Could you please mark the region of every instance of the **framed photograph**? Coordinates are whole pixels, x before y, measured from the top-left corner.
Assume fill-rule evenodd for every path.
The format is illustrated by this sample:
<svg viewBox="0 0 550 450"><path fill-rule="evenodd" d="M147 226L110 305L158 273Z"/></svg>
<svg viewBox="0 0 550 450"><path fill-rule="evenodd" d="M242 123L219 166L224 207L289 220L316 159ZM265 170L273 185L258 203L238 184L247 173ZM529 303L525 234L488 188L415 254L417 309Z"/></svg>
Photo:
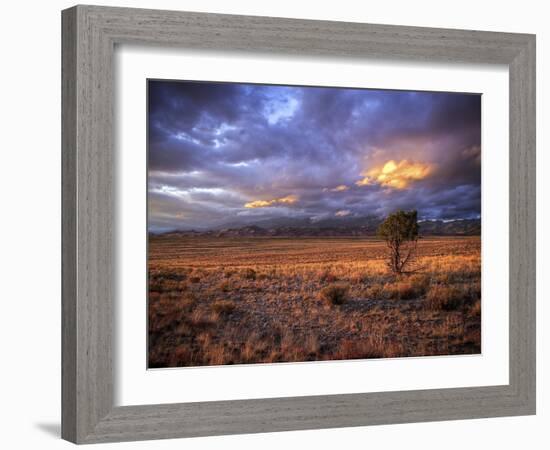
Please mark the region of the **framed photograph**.
<svg viewBox="0 0 550 450"><path fill-rule="evenodd" d="M481 354L481 94L475 94L163 80L148 80L148 312L148 368L152 368L471 354Z"/></svg>
<svg viewBox="0 0 550 450"><path fill-rule="evenodd" d="M76 444L535 414L535 39L534 35L87 6L76 6L63 12L63 300L62 436Z"/></svg>

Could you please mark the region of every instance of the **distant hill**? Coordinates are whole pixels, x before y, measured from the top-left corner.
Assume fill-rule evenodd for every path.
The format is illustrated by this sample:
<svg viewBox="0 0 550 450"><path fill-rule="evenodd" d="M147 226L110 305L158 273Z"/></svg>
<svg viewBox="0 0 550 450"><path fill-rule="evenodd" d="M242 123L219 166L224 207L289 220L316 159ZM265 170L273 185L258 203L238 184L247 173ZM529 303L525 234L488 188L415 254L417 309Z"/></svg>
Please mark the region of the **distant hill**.
<svg viewBox="0 0 550 450"><path fill-rule="evenodd" d="M181 231L175 231L164 234L188 236L237 237L332 237L374 236L378 227L383 220L373 216L367 217L333 218L320 220L283 218L266 220L243 226L227 226L218 230L200 231L193 230ZM481 221L477 219L462 219L452 221L432 220L419 222L420 236L473 236L481 234Z"/></svg>
<svg viewBox="0 0 550 450"><path fill-rule="evenodd" d="M421 235L447 235L451 236L466 235L468 236L481 235L481 223L480 219L463 219L465 220L445 221L424 221L419 224Z"/></svg>

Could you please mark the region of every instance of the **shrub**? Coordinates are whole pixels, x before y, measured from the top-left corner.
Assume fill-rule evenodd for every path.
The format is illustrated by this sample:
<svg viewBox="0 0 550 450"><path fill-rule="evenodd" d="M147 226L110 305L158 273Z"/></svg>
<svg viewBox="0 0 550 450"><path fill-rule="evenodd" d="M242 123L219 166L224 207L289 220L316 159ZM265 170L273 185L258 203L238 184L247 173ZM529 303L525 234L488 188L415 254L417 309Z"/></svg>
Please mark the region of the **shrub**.
<svg viewBox="0 0 550 450"><path fill-rule="evenodd" d="M431 283L431 277L425 274L416 274L411 276L410 276L408 280L416 291L418 296L424 295L429 288Z"/></svg>
<svg viewBox="0 0 550 450"><path fill-rule="evenodd" d="M192 283L199 283L201 280L201 278L196 276L194 277L192 277L188 280Z"/></svg>
<svg viewBox="0 0 550 450"><path fill-rule="evenodd" d="M243 278L250 280L255 280L257 275L255 270L251 268L246 268L243 273Z"/></svg>
<svg viewBox="0 0 550 450"><path fill-rule="evenodd" d="M235 310L236 306L234 302L233 301L225 300L216 300L212 305L212 310L220 314L229 314Z"/></svg>
<svg viewBox="0 0 550 450"><path fill-rule="evenodd" d="M449 311L458 309L463 305L464 299L464 292L455 285L448 286L437 284L430 287L425 299L427 307L434 310L444 310Z"/></svg>
<svg viewBox="0 0 550 450"><path fill-rule="evenodd" d="M325 301L333 305L340 305L346 302L347 300L349 290L349 286L344 284L333 284L328 286L324 288L320 291L320 298Z"/></svg>
<svg viewBox="0 0 550 450"><path fill-rule="evenodd" d="M402 299L404 300L422 297L426 292L429 287L430 281L428 277L420 275L415 275L407 278L399 279L390 283L385 283L384 288L385 296L394 299Z"/></svg>
<svg viewBox="0 0 550 450"><path fill-rule="evenodd" d="M394 281L396 282L386 284L383 289L386 294L386 297L397 300L404 299L411 299L416 297L416 292L413 285L407 281Z"/></svg>
<svg viewBox="0 0 550 450"><path fill-rule="evenodd" d="M232 286L230 282L226 281L222 281L219 285L218 287L221 291L226 293L230 291L232 288Z"/></svg>

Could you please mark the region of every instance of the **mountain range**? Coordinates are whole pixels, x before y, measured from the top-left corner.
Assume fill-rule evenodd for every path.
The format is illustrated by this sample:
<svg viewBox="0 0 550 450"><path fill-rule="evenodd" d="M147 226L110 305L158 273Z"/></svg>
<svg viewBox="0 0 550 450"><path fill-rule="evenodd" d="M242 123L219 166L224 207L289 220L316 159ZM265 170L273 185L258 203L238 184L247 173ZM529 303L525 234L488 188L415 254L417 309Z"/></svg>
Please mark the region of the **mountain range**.
<svg viewBox="0 0 550 450"><path fill-rule="evenodd" d="M239 237L303 237L374 236L383 219L373 216L365 217L351 217L329 218L320 220L289 218L268 219L245 225L227 224L222 228L204 231L198 230L173 231L163 234L175 234L185 236ZM419 221L419 231L421 236L473 236L481 234L481 219L459 219L454 221L433 220Z"/></svg>

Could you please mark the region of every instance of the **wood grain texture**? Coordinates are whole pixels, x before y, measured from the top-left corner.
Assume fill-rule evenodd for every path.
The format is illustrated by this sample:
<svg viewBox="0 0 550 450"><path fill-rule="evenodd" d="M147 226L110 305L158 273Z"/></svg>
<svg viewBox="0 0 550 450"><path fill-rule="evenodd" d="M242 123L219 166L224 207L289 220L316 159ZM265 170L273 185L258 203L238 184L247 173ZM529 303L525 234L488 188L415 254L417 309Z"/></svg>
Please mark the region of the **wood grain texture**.
<svg viewBox="0 0 550 450"><path fill-rule="evenodd" d="M533 35L348 23L86 6L78 6L63 12L62 28L63 134L62 142L63 202L63 288L62 299L63 393L62 436L71 442L86 443L260 432L528 414L535 413L535 39ZM376 58L508 65L510 73L510 384L505 386L283 398L273 399L114 407L112 358L114 297L114 195L113 164L115 160L113 113L113 54L115 45L124 43L182 47L190 49L266 53L284 55L323 55L332 58Z"/></svg>
<svg viewBox="0 0 550 450"><path fill-rule="evenodd" d="M520 52L509 65L510 79L510 154L509 158L510 174L509 194L510 202L509 242L510 250L510 278L509 282L510 300L510 384L518 390L517 395L535 411L536 375L536 312L536 181L536 120L535 39L532 39Z"/></svg>
<svg viewBox="0 0 550 450"><path fill-rule="evenodd" d="M76 314L77 302L76 279L76 208L76 99L76 63L77 59L76 48L76 10L72 9L63 14L62 20L62 128L62 283L62 435L67 439L76 441L76 357L77 353Z"/></svg>

